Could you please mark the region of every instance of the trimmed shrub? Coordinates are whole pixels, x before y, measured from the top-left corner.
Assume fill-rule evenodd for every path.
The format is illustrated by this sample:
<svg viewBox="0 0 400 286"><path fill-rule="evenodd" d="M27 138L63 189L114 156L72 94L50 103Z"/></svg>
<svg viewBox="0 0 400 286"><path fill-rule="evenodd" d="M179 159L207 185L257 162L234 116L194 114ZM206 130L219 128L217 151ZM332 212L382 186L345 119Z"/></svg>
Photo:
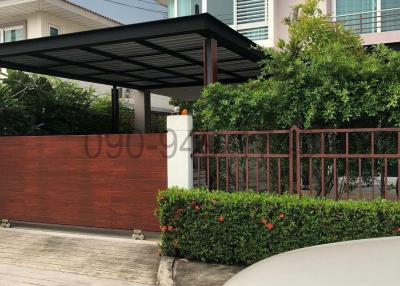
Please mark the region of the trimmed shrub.
<svg viewBox="0 0 400 286"><path fill-rule="evenodd" d="M159 206L158 213L160 220L162 235L162 254L172 256L176 255L200 261L230 264L251 264L270 256L299 248L322 244L351 240L400 235L400 203L382 200L369 202L365 201L335 201L323 199L303 198L288 195L278 196L248 192L236 193L210 192L202 190L186 190L174 188L160 193L158 198Z"/></svg>

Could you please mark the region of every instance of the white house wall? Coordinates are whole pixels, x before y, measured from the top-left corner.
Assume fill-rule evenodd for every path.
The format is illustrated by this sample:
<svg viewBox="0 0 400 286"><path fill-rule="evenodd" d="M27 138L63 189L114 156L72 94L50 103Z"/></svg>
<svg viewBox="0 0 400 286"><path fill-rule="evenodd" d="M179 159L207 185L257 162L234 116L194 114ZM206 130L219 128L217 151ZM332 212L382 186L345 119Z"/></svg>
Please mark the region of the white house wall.
<svg viewBox="0 0 400 286"><path fill-rule="evenodd" d="M64 34L83 31L88 30L88 28L65 20L47 13L40 13L41 17L41 34L44 36L49 36L49 26L51 25L60 28L60 34Z"/></svg>
<svg viewBox="0 0 400 286"><path fill-rule="evenodd" d="M294 6L304 3L304 0L270 0L270 6L273 8L269 15L273 20L269 22L273 24L270 28L270 33L269 33L271 37L269 43L268 41L268 46L276 46L280 38L286 41L289 39L288 26L283 23L285 17L288 17L291 13ZM322 11L326 14L331 14L331 0L325 0L320 3L320 7Z"/></svg>

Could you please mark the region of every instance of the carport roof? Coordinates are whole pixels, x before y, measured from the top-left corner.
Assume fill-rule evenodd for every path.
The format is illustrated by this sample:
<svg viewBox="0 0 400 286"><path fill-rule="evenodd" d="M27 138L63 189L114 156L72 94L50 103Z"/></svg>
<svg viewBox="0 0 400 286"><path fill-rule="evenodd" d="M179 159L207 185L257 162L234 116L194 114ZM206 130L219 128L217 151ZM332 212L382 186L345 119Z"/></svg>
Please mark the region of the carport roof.
<svg viewBox="0 0 400 286"><path fill-rule="evenodd" d="M214 38L218 43L218 81L224 83L234 83L243 82L260 74L257 62L262 58L262 53L254 48L256 44L218 20L209 14L203 14L194 16L176 18L97 30L68 34L52 37L0 44L0 66L7 68L36 73L128 88L146 90L181 87L202 86L204 81L203 52L204 40Z"/></svg>

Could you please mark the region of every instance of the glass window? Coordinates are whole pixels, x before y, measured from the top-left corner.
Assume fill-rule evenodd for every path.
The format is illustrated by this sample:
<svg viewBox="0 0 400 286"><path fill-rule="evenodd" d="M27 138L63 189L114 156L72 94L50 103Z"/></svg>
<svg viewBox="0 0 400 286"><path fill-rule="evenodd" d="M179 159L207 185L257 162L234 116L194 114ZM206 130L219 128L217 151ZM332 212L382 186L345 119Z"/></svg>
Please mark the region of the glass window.
<svg viewBox="0 0 400 286"><path fill-rule="evenodd" d="M238 25L243 24L259 22L263 22L266 21L267 1L263 0L237 0L237 23Z"/></svg>
<svg viewBox="0 0 400 286"><path fill-rule="evenodd" d="M376 32L377 0L336 0L336 16L338 22L342 22L347 29L351 29L358 34Z"/></svg>
<svg viewBox="0 0 400 286"><path fill-rule="evenodd" d="M202 0L178 0L178 16L185 16L194 15L202 13Z"/></svg>
<svg viewBox="0 0 400 286"><path fill-rule="evenodd" d="M19 41L24 39L24 30L23 26L18 26L14 27L4 28L5 29L1 30L3 35L3 40L5 43L10 42Z"/></svg>
<svg viewBox="0 0 400 286"><path fill-rule="evenodd" d="M223 22L228 25L233 25L234 8L233 10L234 5L233 0L207 0L207 12L211 14Z"/></svg>
<svg viewBox="0 0 400 286"><path fill-rule="evenodd" d="M387 31L400 30L400 0L380 0L382 1L381 5L382 9L381 16L382 21L381 24L381 31L383 32Z"/></svg>
<svg viewBox="0 0 400 286"><path fill-rule="evenodd" d="M245 29L239 30L240 33L248 38L253 41L267 40L268 38L268 27L259 27L257 28Z"/></svg>
<svg viewBox="0 0 400 286"><path fill-rule="evenodd" d="M175 12L175 0L168 0L168 16L169 18L173 18L176 17Z"/></svg>
<svg viewBox="0 0 400 286"><path fill-rule="evenodd" d="M51 37L54 36L58 36L59 34L59 28L52 26L50 26L49 29L49 34Z"/></svg>

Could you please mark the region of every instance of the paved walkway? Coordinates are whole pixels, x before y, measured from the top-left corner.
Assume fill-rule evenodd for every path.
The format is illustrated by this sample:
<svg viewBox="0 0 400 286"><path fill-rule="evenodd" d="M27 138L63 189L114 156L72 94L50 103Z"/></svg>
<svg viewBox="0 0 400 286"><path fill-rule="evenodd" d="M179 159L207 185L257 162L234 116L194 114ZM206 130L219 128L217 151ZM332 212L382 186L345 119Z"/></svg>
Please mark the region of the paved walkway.
<svg viewBox="0 0 400 286"><path fill-rule="evenodd" d="M208 264L183 260L177 260L175 265L175 269L174 273L175 281L177 286L221 286L228 280L237 273L244 269L244 267L213 264Z"/></svg>
<svg viewBox="0 0 400 286"><path fill-rule="evenodd" d="M30 285L73 286L104 286L137 286L156 285L156 277L160 259L157 254L158 246L156 242L142 242L121 238L117 238L83 235L57 233L12 229L0 229L0 286L26 286Z"/></svg>

